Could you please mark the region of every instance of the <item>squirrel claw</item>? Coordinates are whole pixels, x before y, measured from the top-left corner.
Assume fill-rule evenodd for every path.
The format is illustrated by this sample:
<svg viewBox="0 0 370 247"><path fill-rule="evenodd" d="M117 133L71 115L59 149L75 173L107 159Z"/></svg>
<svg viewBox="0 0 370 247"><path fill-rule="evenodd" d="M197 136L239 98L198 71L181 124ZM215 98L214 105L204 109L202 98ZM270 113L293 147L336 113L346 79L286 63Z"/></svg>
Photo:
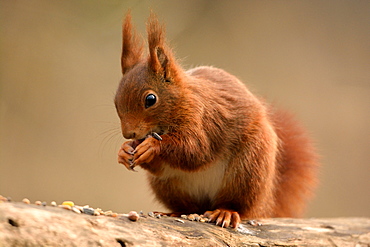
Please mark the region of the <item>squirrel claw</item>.
<svg viewBox="0 0 370 247"><path fill-rule="evenodd" d="M134 161L130 160L129 161L130 163L129 170L136 172L138 171L134 169L136 165Z"/></svg>
<svg viewBox="0 0 370 247"><path fill-rule="evenodd" d="M213 211L208 211L203 215L208 218L209 218L208 222L215 222L216 225L220 225L221 227L226 228L230 226L233 228L237 228L241 221L238 212L233 211L225 209L217 209Z"/></svg>

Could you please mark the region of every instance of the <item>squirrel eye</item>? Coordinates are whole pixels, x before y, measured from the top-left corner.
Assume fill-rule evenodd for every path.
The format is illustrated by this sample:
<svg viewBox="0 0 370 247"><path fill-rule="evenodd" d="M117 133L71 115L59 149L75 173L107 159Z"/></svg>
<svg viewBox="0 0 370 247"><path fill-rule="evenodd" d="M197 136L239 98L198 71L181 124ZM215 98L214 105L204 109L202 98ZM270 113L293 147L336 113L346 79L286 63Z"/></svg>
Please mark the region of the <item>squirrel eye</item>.
<svg viewBox="0 0 370 247"><path fill-rule="evenodd" d="M157 99L155 95L153 94L148 94L145 99L145 108L148 108L152 106L156 103Z"/></svg>

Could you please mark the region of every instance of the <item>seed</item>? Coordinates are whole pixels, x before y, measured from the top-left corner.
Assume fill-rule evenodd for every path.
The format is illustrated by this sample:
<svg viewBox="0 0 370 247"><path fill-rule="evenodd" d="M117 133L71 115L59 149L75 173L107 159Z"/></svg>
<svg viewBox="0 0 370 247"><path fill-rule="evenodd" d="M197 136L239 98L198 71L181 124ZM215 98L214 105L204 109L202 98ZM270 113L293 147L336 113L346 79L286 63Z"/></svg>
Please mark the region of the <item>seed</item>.
<svg viewBox="0 0 370 247"><path fill-rule="evenodd" d="M162 141L163 140L161 136L157 133L156 132L152 132L152 136L156 139L160 141Z"/></svg>
<svg viewBox="0 0 370 247"><path fill-rule="evenodd" d="M187 215L181 215L181 218L184 219L188 219Z"/></svg>
<svg viewBox="0 0 370 247"><path fill-rule="evenodd" d="M47 204L44 200L42 203L42 207L43 205L45 207Z"/></svg>
<svg viewBox="0 0 370 247"><path fill-rule="evenodd" d="M188 217L188 220L193 221L195 220L195 215L194 214L190 214Z"/></svg>
<svg viewBox="0 0 370 247"><path fill-rule="evenodd" d="M72 207L72 211L78 214L81 214L81 212L78 208L74 207Z"/></svg>
<svg viewBox="0 0 370 247"><path fill-rule="evenodd" d="M30 204L30 200L26 198L25 198L21 201L26 204Z"/></svg>
<svg viewBox="0 0 370 247"><path fill-rule="evenodd" d="M77 209L81 212L83 212L83 207L76 205L73 207Z"/></svg>
<svg viewBox="0 0 370 247"><path fill-rule="evenodd" d="M50 206L56 207L57 205L58 204L54 201L53 200L50 204L52 205Z"/></svg>
<svg viewBox="0 0 370 247"><path fill-rule="evenodd" d="M129 220L133 221L137 221L139 218L140 217L136 211L130 211L128 214L128 216Z"/></svg>
<svg viewBox="0 0 370 247"><path fill-rule="evenodd" d="M161 218L161 215L159 214L155 214L155 217L159 219Z"/></svg>
<svg viewBox="0 0 370 247"><path fill-rule="evenodd" d="M175 219L175 221L182 223L186 223L182 220L180 219Z"/></svg>
<svg viewBox="0 0 370 247"><path fill-rule="evenodd" d="M70 201L65 201L61 204L64 205L68 205L72 207L74 206L74 202Z"/></svg>
<svg viewBox="0 0 370 247"><path fill-rule="evenodd" d="M110 210L103 213L105 214L103 215L108 216L112 216L113 212Z"/></svg>
<svg viewBox="0 0 370 247"><path fill-rule="evenodd" d="M6 197L7 201L10 202L12 201L12 198L10 197Z"/></svg>
<svg viewBox="0 0 370 247"><path fill-rule="evenodd" d="M87 207L83 207L83 213L90 215L94 215L94 209Z"/></svg>
<svg viewBox="0 0 370 247"><path fill-rule="evenodd" d="M0 196L0 201L6 202L7 201L9 200L5 197L1 195Z"/></svg>
<svg viewBox="0 0 370 247"><path fill-rule="evenodd" d="M40 205L42 204L41 201L35 201L35 205L41 206Z"/></svg>
<svg viewBox="0 0 370 247"><path fill-rule="evenodd" d="M152 217L156 217L155 216L153 212L149 212L148 215L148 216Z"/></svg>
<svg viewBox="0 0 370 247"><path fill-rule="evenodd" d="M255 220L248 220L247 223L253 226L260 226L263 225L259 222Z"/></svg>
<svg viewBox="0 0 370 247"><path fill-rule="evenodd" d="M103 210L101 208L97 208L94 210L100 214L98 215L103 214L104 214Z"/></svg>
<svg viewBox="0 0 370 247"><path fill-rule="evenodd" d="M204 223L205 221L206 223L206 218L201 218L199 221Z"/></svg>
<svg viewBox="0 0 370 247"><path fill-rule="evenodd" d="M61 204L63 205L58 205L58 207L68 210L71 210L73 208L69 205L65 205Z"/></svg>

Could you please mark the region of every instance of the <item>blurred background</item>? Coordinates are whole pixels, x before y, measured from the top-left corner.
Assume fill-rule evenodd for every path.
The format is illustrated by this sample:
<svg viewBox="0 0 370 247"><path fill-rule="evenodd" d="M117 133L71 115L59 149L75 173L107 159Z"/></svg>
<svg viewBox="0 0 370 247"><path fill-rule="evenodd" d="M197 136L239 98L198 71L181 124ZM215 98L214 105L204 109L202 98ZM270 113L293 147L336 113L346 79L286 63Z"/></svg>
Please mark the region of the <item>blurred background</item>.
<svg viewBox="0 0 370 247"><path fill-rule="evenodd" d="M185 69L201 65L211 65L222 68L240 78L256 94L266 98L270 102L294 112L311 133L321 156L320 184L316 196L309 205L306 217L370 216L370 45L370 0L319 1L314 0L292 1L125 1L81 0L77 1L23 0L10 1L0 0L0 194L19 201L26 197L32 201L57 201L72 200L76 203L118 212L164 210L154 199L146 182L144 171L130 172L117 163L117 151L123 141L119 121L114 108L113 99L120 78L121 22L126 11L131 7L134 23L138 31L145 37L145 22L152 8L167 26L167 37Z"/></svg>

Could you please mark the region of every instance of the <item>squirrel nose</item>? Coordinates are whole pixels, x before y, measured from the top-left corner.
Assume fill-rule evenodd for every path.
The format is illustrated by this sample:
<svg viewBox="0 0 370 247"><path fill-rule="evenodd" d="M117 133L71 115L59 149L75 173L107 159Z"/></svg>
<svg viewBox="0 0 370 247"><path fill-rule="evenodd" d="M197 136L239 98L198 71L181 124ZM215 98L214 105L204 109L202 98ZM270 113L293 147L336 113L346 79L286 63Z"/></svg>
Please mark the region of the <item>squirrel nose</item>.
<svg viewBox="0 0 370 247"><path fill-rule="evenodd" d="M123 137L126 139L134 139L136 136L137 135L134 129L132 128L130 124L127 123L123 124L122 122L121 128Z"/></svg>
<svg viewBox="0 0 370 247"><path fill-rule="evenodd" d="M123 135L125 139L135 139L136 135L136 133L134 132L123 132Z"/></svg>

